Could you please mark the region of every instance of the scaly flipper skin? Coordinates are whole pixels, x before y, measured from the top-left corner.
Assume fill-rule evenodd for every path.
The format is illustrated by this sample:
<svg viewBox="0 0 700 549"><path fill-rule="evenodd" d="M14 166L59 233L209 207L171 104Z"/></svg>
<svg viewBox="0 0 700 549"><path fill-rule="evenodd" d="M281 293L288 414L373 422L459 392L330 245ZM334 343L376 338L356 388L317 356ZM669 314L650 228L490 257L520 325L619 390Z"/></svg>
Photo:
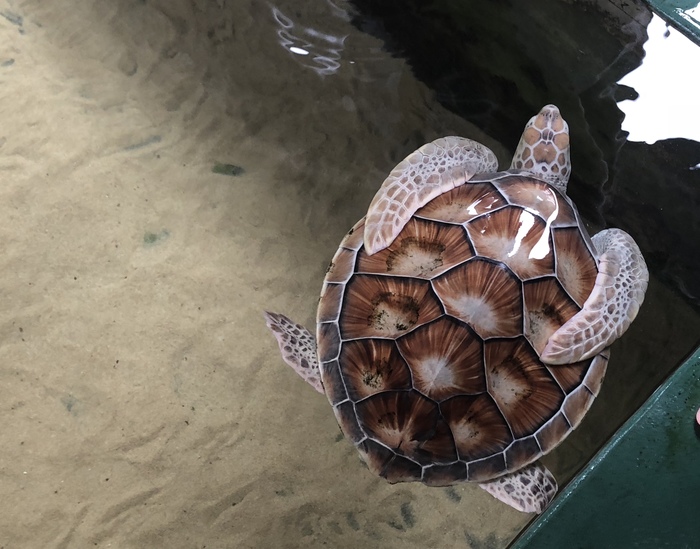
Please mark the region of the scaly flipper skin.
<svg viewBox="0 0 700 549"><path fill-rule="evenodd" d="M295 323L282 314L268 312L264 312L266 323L277 340L283 358L302 378L319 392L325 394L321 381L316 349L316 338L304 327Z"/></svg>
<svg viewBox="0 0 700 549"><path fill-rule="evenodd" d="M507 474L489 482L481 483L480 487L488 492L496 498L521 512L540 513L545 509L557 493L557 483L551 472L538 462L513 473Z"/></svg>
<svg viewBox="0 0 700 549"><path fill-rule="evenodd" d="M444 137L423 146L400 162L385 180L369 206L365 224L364 241L366 252L371 255L384 249L390 245L415 212L437 196L463 184L476 174L496 171L498 167L497 159L492 151L485 146L472 140L459 137Z"/></svg>
<svg viewBox="0 0 700 549"><path fill-rule="evenodd" d="M593 290L581 310L562 326L550 337L540 358L544 362L550 364L568 364L587 359L597 354L612 343L624 333L635 318L643 301L649 278L647 267L639 248L630 235L619 229L607 229L593 236L592 240L599 256L598 265L599 270Z"/></svg>
<svg viewBox="0 0 700 549"><path fill-rule="evenodd" d="M557 107L553 105L547 105L527 123L518 145L511 164L512 169L523 170L553 185L565 193L571 171L569 137L568 125L562 117Z"/></svg>

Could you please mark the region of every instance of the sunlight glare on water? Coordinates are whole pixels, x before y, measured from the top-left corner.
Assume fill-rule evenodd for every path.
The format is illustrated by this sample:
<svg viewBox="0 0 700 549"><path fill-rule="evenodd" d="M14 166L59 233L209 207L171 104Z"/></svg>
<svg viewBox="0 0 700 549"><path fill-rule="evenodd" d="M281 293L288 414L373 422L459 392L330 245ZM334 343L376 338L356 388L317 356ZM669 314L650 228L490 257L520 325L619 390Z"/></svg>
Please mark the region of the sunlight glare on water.
<svg viewBox="0 0 700 549"><path fill-rule="evenodd" d="M310 56L310 61L300 61L301 65L311 69L321 76L331 75L337 72L341 65L341 55L347 35L335 35L306 26L297 23L284 13L278 7L272 6L272 13L275 21L278 25L277 36L280 45L296 56ZM344 20L347 16L346 12L333 4L329 0L328 4L335 8L334 15Z"/></svg>
<svg viewBox="0 0 700 549"><path fill-rule="evenodd" d="M700 109L688 109L687 105L697 104L700 85L700 49L678 31L667 26L660 17L654 15L647 29L649 38L644 47L646 53L643 63L639 68L625 76L618 83L635 89L640 96L635 100L626 100L619 103L619 107L626 115L622 128L629 133L629 140L652 144L660 140L674 138L683 138L700 141Z"/></svg>

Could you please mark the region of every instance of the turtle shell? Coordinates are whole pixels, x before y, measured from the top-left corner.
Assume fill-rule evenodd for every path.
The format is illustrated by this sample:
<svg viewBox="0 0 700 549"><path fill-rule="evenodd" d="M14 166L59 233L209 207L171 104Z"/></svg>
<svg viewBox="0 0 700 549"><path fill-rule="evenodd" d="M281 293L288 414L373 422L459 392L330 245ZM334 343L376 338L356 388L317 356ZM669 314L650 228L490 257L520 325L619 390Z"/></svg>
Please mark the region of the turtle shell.
<svg viewBox="0 0 700 549"><path fill-rule="evenodd" d="M607 366L607 353L572 365L546 366L538 358L551 334L579 311L593 287L597 273L593 247L573 203L551 185L523 173L505 172L479 177L440 196L419 209L390 247L369 257L363 246L363 220L359 221L342 242L326 274L317 314L317 338L322 382L343 433L353 442L371 470L392 482L417 481L439 486L461 481L485 481L522 468L556 447L580 422L598 392Z"/></svg>

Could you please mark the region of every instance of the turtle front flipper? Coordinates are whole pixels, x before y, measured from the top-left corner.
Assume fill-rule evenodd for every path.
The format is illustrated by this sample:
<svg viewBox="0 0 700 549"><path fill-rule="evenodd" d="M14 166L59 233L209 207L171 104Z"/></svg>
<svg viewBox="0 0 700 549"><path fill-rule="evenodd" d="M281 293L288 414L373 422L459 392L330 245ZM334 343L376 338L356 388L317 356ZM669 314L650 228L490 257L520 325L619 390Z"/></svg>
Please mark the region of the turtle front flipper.
<svg viewBox="0 0 700 549"><path fill-rule="evenodd" d="M555 332L549 339L540 357L543 362L550 364L569 364L590 358L609 346L626 331L636 316L643 301L649 278L648 270L640 250L630 235L619 229L607 229L593 236L592 241L598 253L598 273L593 290L584 304L582 309Z"/></svg>
<svg viewBox="0 0 700 549"><path fill-rule="evenodd" d="M417 210L439 195L463 184L476 174L497 171L498 163L494 153L487 147L475 141L459 137L444 137L422 146L399 163L385 180L369 206L364 229L364 241L366 252L371 255L388 247Z"/></svg>
<svg viewBox="0 0 700 549"><path fill-rule="evenodd" d="M540 513L545 509L555 496L558 488L556 480L551 472L537 461L535 463L513 473L507 474L491 481L479 484L480 487L501 501L522 512L529 512Z"/></svg>
<svg viewBox="0 0 700 549"><path fill-rule="evenodd" d="M284 360L289 365L308 383L321 393L325 394L321 381L320 373L316 350L316 338L304 327L295 323L282 314L267 312L263 312L267 325L273 333L277 341Z"/></svg>

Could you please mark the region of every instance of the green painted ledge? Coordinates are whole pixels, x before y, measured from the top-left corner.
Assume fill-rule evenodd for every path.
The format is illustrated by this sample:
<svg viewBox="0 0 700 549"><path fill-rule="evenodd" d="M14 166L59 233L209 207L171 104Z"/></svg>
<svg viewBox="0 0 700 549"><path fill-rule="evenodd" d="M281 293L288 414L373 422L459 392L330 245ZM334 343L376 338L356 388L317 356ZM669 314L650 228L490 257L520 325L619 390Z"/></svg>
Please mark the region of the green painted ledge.
<svg viewBox="0 0 700 549"><path fill-rule="evenodd" d="M682 32L700 46L700 0L647 0L653 11L657 12L662 18Z"/></svg>
<svg viewBox="0 0 700 549"><path fill-rule="evenodd" d="M695 422L695 414L700 404L700 347L693 354L650 398L623 426L584 469L560 494L549 508L511 545L510 549L700 549L700 429Z"/></svg>

